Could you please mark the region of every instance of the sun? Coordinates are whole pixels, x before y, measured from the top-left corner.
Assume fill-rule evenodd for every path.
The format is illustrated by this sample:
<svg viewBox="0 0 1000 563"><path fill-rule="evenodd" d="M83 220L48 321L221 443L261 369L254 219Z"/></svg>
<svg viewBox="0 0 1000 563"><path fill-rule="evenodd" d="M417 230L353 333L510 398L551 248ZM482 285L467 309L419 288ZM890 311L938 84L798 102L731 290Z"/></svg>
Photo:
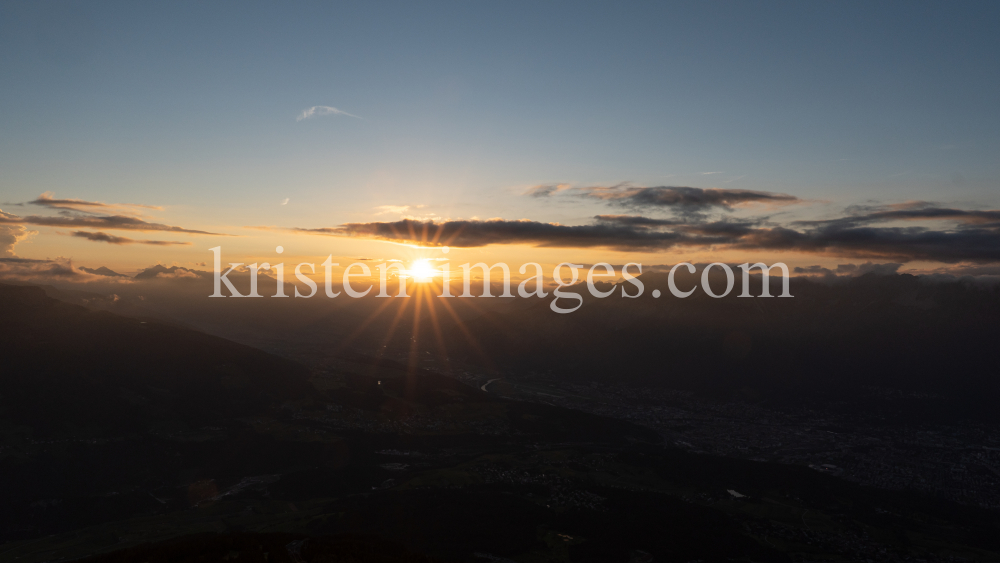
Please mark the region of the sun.
<svg viewBox="0 0 1000 563"><path fill-rule="evenodd" d="M431 264L429 260L421 259L413 262L407 273L411 276L418 282L426 282L431 281L434 276L438 274L437 269Z"/></svg>

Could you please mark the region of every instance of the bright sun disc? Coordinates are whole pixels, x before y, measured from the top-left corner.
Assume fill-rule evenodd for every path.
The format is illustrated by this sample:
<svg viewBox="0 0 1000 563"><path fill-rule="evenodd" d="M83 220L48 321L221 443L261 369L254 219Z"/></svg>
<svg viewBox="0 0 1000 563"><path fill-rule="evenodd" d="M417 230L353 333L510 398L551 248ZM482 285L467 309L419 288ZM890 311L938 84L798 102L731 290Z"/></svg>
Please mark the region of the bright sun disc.
<svg viewBox="0 0 1000 563"><path fill-rule="evenodd" d="M418 281L428 281L436 275L437 271L430 263L428 260L416 260L410 267L409 274Z"/></svg>

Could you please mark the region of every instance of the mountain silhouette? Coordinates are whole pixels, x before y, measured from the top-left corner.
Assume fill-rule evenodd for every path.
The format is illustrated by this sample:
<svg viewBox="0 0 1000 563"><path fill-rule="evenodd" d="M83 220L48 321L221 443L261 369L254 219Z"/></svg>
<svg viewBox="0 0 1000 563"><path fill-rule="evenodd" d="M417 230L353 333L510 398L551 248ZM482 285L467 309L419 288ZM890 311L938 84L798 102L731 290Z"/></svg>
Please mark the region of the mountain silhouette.
<svg viewBox="0 0 1000 563"><path fill-rule="evenodd" d="M209 556L231 560L314 562L337 560L392 561L555 560L590 563L626 563L632 561L747 560L874 559L887 552L897 559L954 557L994 560L1000 556L997 513L917 493L867 488L802 466L709 456L665 445L658 432L628 422L537 402L515 401L407 363L362 354L349 348L309 367L250 347L158 321L124 317L54 300L42 288L0 284L0 511L0 539L3 558L27 563L94 556L94 562L194 561ZM473 319L505 339L504 316ZM583 338L557 322L528 327L528 335L556 329ZM535 353L526 343L510 357L520 363ZM515 313L516 319L541 321L530 306Z"/></svg>
<svg viewBox="0 0 1000 563"><path fill-rule="evenodd" d="M98 312L51 299L38 287L0 285L0 354L4 359L4 376L0 381L0 399L6 420L40 429L64 429L94 425L118 428L176 419L203 424L215 419L254 414L282 400L305 397L310 389L306 381L306 372L301 366L251 348L190 330Z"/></svg>

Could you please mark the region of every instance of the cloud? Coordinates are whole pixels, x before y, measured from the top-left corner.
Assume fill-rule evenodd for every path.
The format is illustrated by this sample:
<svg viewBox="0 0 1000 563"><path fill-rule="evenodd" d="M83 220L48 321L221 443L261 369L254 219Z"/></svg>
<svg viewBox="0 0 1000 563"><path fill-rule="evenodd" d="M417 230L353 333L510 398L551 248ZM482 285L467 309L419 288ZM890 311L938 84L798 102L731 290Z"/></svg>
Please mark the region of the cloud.
<svg viewBox="0 0 1000 563"><path fill-rule="evenodd" d="M378 206L374 209L380 210L374 215L391 214L402 214L409 210L411 206L407 205L384 205Z"/></svg>
<svg viewBox="0 0 1000 563"><path fill-rule="evenodd" d="M30 216L22 217L0 211L0 224L13 225L17 224L67 228L79 227L84 228L141 231L158 231L205 235L228 236L220 233L216 233L148 222L135 217L122 215L77 215L73 214L56 216Z"/></svg>
<svg viewBox="0 0 1000 563"><path fill-rule="evenodd" d="M872 274L880 276L895 275L902 265L901 263L879 263L867 262L859 265L853 264L841 264L834 270L817 265L805 267L794 267L793 272L797 274L810 275L818 275L831 276L844 275L853 277L868 274Z"/></svg>
<svg viewBox="0 0 1000 563"><path fill-rule="evenodd" d="M154 277L165 279L204 279L204 274L196 271L182 268L177 268L171 271L158 273Z"/></svg>
<svg viewBox="0 0 1000 563"><path fill-rule="evenodd" d="M870 273L878 275L894 275L903 264L897 263L877 263L867 262L859 265L851 264L841 264L837 266L837 272L843 274L862 275Z"/></svg>
<svg viewBox="0 0 1000 563"><path fill-rule="evenodd" d="M15 245L26 238L30 233L25 227L18 225L0 224L0 256L8 257L12 257L16 256L14 249ZM0 211L0 217L4 214Z"/></svg>
<svg viewBox="0 0 1000 563"><path fill-rule="evenodd" d="M0 257L0 263L15 264L28 264L49 263L53 261L46 259L33 259L18 257Z"/></svg>
<svg viewBox="0 0 1000 563"><path fill-rule="evenodd" d="M139 240L123 237L115 236L102 232L74 231L71 236L83 238L91 241L102 242L119 245L134 244L140 244L160 246L169 246L178 245L185 246L193 244L189 242L146 240Z"/></svg>
<svg viewBox="0 0 1000 563"><path fill-rule="evenodd" d="M956 230L933 230L922 227L887 227L853 226L849 223L833 222L813 226L793 228L768 224L762 219L724 219L715 221L659 219L633 215L597 215L591 225L566 225L525 220L477 220L435 221L406 219L390 222L349 223L335 227L311 229L294 227L290 231L299 233L374 239L429 246L479 247L495 244L527 244L536 246L581 248L604 247L622 250L653 250L683 247L716 250L757 251L761 250L795 252L818 255L890 260L902 263L918 260L952 263L967 262L981 263L1000 262L1000 228L990 227L963 228Z"/></svg>
<svg viewBox="0 0 1000 563"><path fill-rule="evenodd" d="M621 185L608 187L575 188L569 191L580 197L604 201L618 206L634 208L673 208L682 211L702 211L714 208L730 209L739 206L753 204L787 205L802 202L799 198L787 194L747 190L661 186L657 187L637 187Z"/></svg>
<svg viewBox="0 0 1000 563"><path fill-rule="evenodd" d="M683 224L681 221L669 219L658 219L641 216L625 215L598 215L593 218L601 223L613 224L625 226L644 227L662 227Z"/></svg>
<svg viewBox="0 0 1000 563"><path fill-rule="evenodd" d="M855 206L847 209L850 215L833 219L804 221L796 221L796 225L817 227L830 226L849 227L859 225L897 221L951 220L963 225L989 226L1000 227L1000 210L965 210L940 207L930 202L917 201L893 205L870 207Z"/></svg>
<svg viewBox="0 0 1000 563"><path fill-rule="evenodd" d="M666 248L679 244L701 244L706 245L726 240L690 236L683 233L652 230L632 225L605 222L589 225L571 226L525 220L461 220L438 222L403 219L391 222L349 223L337 227L312 229L297 228L292 230L299 233L374 239L432 246L477 247L495 244L526 244L545 247L608 247L622 249L643 249Z"/></svg>
<svg viewBox="0 0 1000 563"><path fill-rule="evenodd" d="M133 279L137 281L143 281L157 278L180 279L211 279L211 273L182 267L176 265L168 267L158 264L151 267L143 269L136 274ZM246 267L242 268L245 272Z"/></svg>
<svg viewBox="0 0 1000 563"><path fill-rule="evenodd" d="M79 270L90 274L102 276L107 277L129 277L124 274L121 274L113 271L106 267L103 266L98 268L94 269L86 267L80 267Z"/></svg>
<svg viewBox="0 0 1000 563"><path fill-rule="evenodd" d="M572 187L568 184L563 183L561 184L547 184L532 186L525 193L525 195L538 198L547 197L559 192L567 190Z"/></svg>
<svg viewBox="0 0 1000 563"><path fill-rule="evenodd" d="M54 280L85 282L94 281L99 279L108 280L105 276L94 275L80 270L73 266L72 261L64 258L40 260L19 258L0 258L0 279L9 280L43 282Z"/></svg>
<svg viewBox="0 0 1000 563"><path fill-rule="evenodd" d="M296 121L300 121L314 117L332 115L343 115L359 119L363 118L333 107L327 106L314 106L303 111L296 119Z"/></svg>
<svg viewBox="0 0 1000 563"><path fill-rule="evenodd" d="M971 264L958 264L949 266L942 268L937 268L923 271L923 275L940 275L963 276L993 276L1000 277L1000 264L989 264L985 265Z"/></svg>
<svg viewBox="0 0 1000 563"><path fill-rule="evenodd" d="M601 247L627 251L654 251L679 247L710 251L783 252L904 263L915 261L986 264L1000 261L1000 210L971 210L942 207L931 202L913 201L887 205L849 207L837 218L780 224L765 216L742 218L726 216L710 221L700 210L716 207L728 208L749 203L791 203L803 201L792 195L758 191L669 187L641 188L621 185L607 188L565 188L539 185L528 191L546 197L561 190L627 206L680 207L682 211L669 218L650 217L640 214L603 214L594 216L590 224L568 225L527 220L488 219L448 220L406 217L396 221L353 222L331 227L309 228L249 227L305 234L362 238L428 246L480 247L490 245L516 244L544 247L585 248ZM381 206L381 213L401 213L409 208L405 206Z"/></svg>
<svg viewBox="0 0 1000 563"><path fill-rule="evenodd" d="M838 224L804 231L781 227L753 229L729 243L730 248L748 250L764 249L839 256L891 259L903 262L923 260L953 263L966 261L977 262L989 262L1000 261L1000 232L995 229L968 229L957 231L936 231L919 227L899 228L846 227Z"/></svg>
<svg viewBox="0 0 1000 563"><path fill-rule="evenodd" d="M115 210L119 212L134 212L134 208L160 210L162 207L140 204L108 204L101 202L89 201L77 199L60 199L54 198L52 192L45 192L36 199L26 203L29 204L54 209L69 210L88 213L96 211L108 211Z"/></svg>
<svg viewBox="0 0 1000 563"><path fill-rule="evenodd" d="M793 273L804 275L825 275L830 276L835 275L832 270L818 265L813 265L806 267L797 267L793 268Z"/></svg>

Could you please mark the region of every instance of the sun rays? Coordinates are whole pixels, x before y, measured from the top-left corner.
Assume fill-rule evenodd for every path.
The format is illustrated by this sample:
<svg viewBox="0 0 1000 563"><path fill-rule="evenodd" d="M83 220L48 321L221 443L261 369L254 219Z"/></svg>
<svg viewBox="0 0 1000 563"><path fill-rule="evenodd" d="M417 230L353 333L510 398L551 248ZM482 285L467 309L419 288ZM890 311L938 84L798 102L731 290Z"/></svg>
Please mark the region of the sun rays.
<svg viewBox="0 0 1000 563"><path fill-rule="evenodd" d="M435 259L417 257L394 279L400 283L407 283L409 296L405 298L387 298L370 312L347 337L336 344L335 353L345 353L364 342L377 344L378 356L405 362L409 376L415 376L425 360L433 359L437 368L449 373L453 367L451 355L456 349L466 349L480 358L488 368L493 365L466 324L466 318L480 316L485 312L474 303L461 303L470 310L463 315L450 300L439 298L444 281L442 269L435 266Z"/></svg>

